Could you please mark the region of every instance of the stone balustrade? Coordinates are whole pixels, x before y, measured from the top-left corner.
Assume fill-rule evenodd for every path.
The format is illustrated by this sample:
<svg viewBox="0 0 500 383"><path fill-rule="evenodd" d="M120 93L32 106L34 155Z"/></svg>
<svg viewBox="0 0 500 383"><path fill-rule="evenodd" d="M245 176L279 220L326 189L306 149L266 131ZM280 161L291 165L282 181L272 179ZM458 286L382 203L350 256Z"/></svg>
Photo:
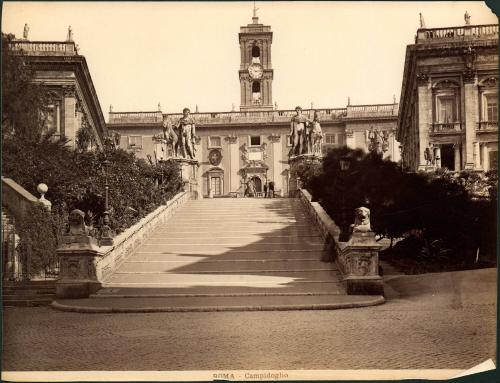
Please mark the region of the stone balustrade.
<svg viewBox="0 0 500 383"><path fill-rule="evenodd" d="M432 133L446 133L461 132L462 130L462 126L461 122L449 122L447 123L432 123L431 130Z"/></svg>
<svg viewBox="0 0 500 383"><path fill-rule="evenodd" d="M63 243L57 251L60 265L60 271L59 278L56 284L56 293L59 298L84 298L97 291L105 280L136 250L155 229L159 225L165 223L175 211L190 199L190 192L181 192L171 200L143 218L137 223L120 234L113 239L113 245L98 247L95 239L89 236L84 227L80 228L80 233L72 233L71 215L78 217L79 213L74 211L70 216L70 233L63 237Z"/></svg>
<svg viewBox="0 0 500 383"><path fill-rule="evenodd" d="M292 117L296 114L294 110L274 110L270 111L219 112L199 113L191 113L191 115L197 125L228 124L275 123L289 123ZM315 112L318 113L320 121L325 122L332 121L339 122L351 118L370 118L398 116L398 104L378 104L376 105L367 105L349 106L345 108L304 109L303 114L308 118L312 119ZM174 124L182 117L182 113L169 113L164 115L160 112L111 112L109 115L109 125L153 123L161 123L164 117L169 118Z"/></svg>
<svg viewBox="0 0 500 383"><path fill-rule="evenodd" d="M40 41L35 41L18 40L9 43L9 47L11 51L17 52L21 52L24 54L36 56L73 56L78 54L77 47L73 41L60 42Z"/></svg>
<svg viewBox="0 0 500 383"><path fill-rule="evenodd" d="M480 39L498 39L498 24L487 24L485 25L468 25L459 27L437 28L423 28L418 30L416 40L417 43L429 43L446 41L451 40Z"/></svg>
<svg viewBox="0 0 500 383"><path fill-rule="evenodd" d="M2 203L16 219L21 221L31 205L39 203L43 204L49 211L51 208L51 203L44 196L48 189L45 184L39 184L38 190L41 194L41 198L37 198L13 180L5 177L1 177L2 185Z"/></svg>
<svg viewBox="0 0 500 383"><path fill-rule="evenodd" d="M131 124L154 123L161 123L163 120L163 115L159 110L154 112L109 112L109 120L108 124Z"/></svg>
<svg viewBox="0 0 500 383"><path fill-rule="evenodd" d="M489 131L489 132L498 130L498 121L480 121L477 125L477 130L482 131Z"/></svg>
<svg viewBox="0 0 500 383"><path fill-rule="evenodd" d="M360 225L358 230L354 227L350 239L346 242L339 241L341 230L322 207L317 202L313 202L310 194L307 190L299 189L298 197L301 201L305 209L306 213L319 230L324 240L325 246L329 258L323 261L334 261L342 275L342 280L346 288L347 294L383 294L383 288L382 279L379 274L378 253L381 247L375 240L375 234L371 231L369 223L364 225Z"/></svg>

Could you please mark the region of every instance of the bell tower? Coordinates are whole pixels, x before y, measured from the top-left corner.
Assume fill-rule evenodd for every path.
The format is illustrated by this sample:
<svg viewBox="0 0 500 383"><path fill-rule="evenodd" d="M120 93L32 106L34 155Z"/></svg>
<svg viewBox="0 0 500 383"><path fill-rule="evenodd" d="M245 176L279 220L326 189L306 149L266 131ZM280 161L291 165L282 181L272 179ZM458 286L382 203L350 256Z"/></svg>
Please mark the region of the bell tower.
<svg viewBox="0 0 500 383"><path fill-rule="evenodd" d="M272 36L271 27L260 24L257 14L257 9L254 4L252 24L240 27L239 40L241 56L241 62L239 72L241 98L240 111L248 111L273 110L272 93L273 69L272 70L271 52Z"/></svg>

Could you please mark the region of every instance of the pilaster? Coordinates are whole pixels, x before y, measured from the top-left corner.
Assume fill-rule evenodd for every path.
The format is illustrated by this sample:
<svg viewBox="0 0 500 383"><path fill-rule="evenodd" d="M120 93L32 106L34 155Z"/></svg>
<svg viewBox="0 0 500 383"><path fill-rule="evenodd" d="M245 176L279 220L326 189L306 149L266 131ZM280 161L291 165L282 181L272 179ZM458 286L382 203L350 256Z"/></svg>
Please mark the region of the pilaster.
<svg viewBox="0 0 500 383"><path fill-rule="evenodd" d="M424 151L429 145L429 128L432 123L432 93L430 88L430 84L426 75L420 75L419 79L418 92L418 140L420 144L418 150L419 151L418 158L419 158L418 165L419 168L426 166L426 161L424 155Z"/></svg>
<svg viewBox="0 0 500 383"><path fill-rule="evenodd" d="M282 159L281 136L278 134L274 134L268 137L272 144L273 168L272 179L275 185L275 189L283 190L282 186L282 180L281 176L282 170Z"/></svg>
<svg viewBox="0 0 500 383"><path fill-rule="evenodd" d="M482 157L483 161L482 162L482 166L484 171L488 171L489 169L489 152L488 147L486 143L483 143L482 146Z"/></svg>
<svg viewBox="0 0 500 383"><path fill-rule="evenodd" d="M454 147L454 170L457 171L461 170L461 163L460 150L461 144L456 143L453 147Z"/></svg>
<svg viewBox="0 0 500 383"><path fill-rule="evenodd" d="M468 78L468 81L464 84L465 104L465 156L465 169L470 169L477 168L481 165L477 165L474 159L474 143L476 140L476 124L478 121L478 91L477 86L472 78ZM479 148L477 154L479 158Z"/></svg>
<svg viewBox="0 0 500 383"><path fill-rule="evenodd" d="M240 188L240 183L238 174L239 168L239 160L238 137L235 135L231 135L226 138L229 144L230 165L229 184L230 192L235 192Z"/></svg>

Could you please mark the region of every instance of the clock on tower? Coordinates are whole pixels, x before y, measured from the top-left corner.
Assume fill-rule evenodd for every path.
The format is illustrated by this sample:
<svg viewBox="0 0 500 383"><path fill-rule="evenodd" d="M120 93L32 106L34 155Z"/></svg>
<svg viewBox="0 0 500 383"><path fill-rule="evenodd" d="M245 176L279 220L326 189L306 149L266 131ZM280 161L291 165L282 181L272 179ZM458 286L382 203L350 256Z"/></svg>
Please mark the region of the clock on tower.
<svg viewBox="0 0 500 383"><path fill-rule="evenodd" d="M239 39L241 58L241 63L239 73L241 96L240 110L244 111L249 110L273 110L272 93L272 88L273 72L271 60L271 47L273 34L270 27L259 23L256 13L256 9L254 9L254 15L252 19L252 24L240 27Z"/></svg>

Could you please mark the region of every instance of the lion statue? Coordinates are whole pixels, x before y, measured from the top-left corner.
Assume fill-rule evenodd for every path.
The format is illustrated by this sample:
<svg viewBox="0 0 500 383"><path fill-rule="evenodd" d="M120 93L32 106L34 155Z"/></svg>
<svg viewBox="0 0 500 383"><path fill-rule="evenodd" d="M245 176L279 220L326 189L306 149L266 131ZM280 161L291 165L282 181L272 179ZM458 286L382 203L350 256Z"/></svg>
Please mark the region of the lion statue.
<svg viewBox="0 0 500 383"><path fill-rule="evenodd" d="M370 211L368 208L364 207L360 207L356 209L355 210L355 221L353 225L352 226L352 232L367 232L371 231L370 216Z"/></svg>

